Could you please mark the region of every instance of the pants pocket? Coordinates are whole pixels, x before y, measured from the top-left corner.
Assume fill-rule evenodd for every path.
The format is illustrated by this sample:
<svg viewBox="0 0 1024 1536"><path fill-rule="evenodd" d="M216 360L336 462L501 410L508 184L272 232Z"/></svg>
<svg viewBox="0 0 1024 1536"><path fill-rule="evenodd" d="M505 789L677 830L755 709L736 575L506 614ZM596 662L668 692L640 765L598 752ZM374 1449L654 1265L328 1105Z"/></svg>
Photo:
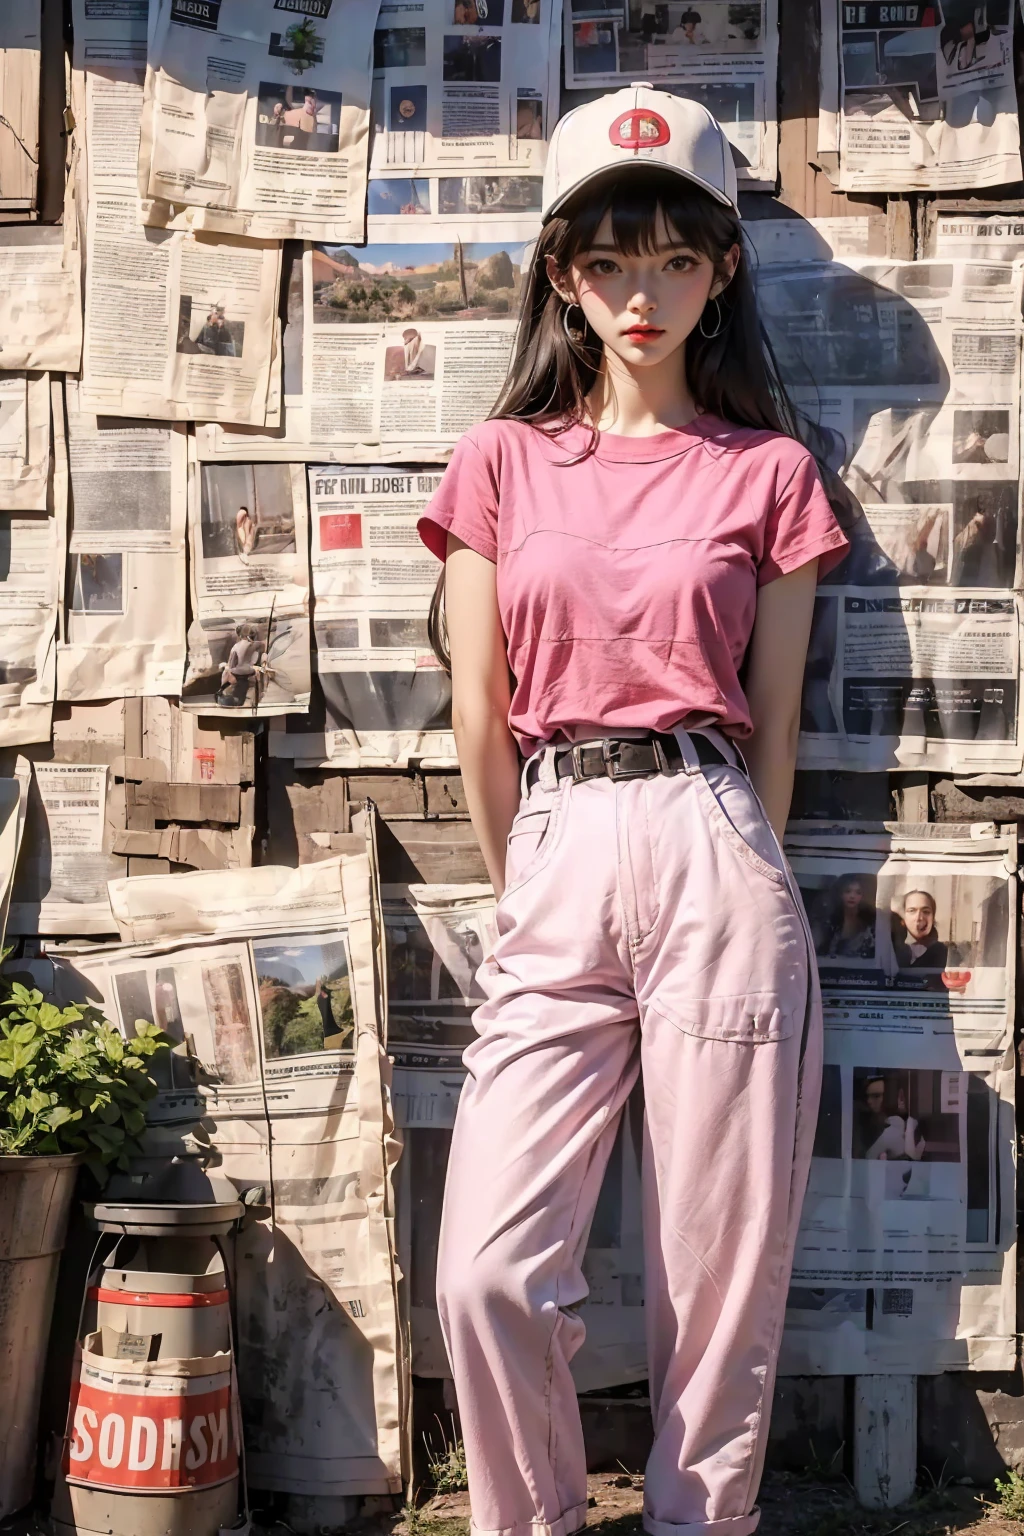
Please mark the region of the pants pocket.
<svg viewBox="0 0 1024 1536"><path fill-rule="evenodd" d="M552 847L559 812L560 800L555 796L549 803L534 807L528 800L517 814L509 834L506 852L505 883L502 900L512 891L520 887L543 867Z"/></svg>
<svg viewBox="0 0 1024 1536"><path fill-rule="evenodd" d="M702 776L703 791L713 804L715 819L727 840L745 860L777 883L785 882L785 866L775 838L749 780L741 770L727 766L712 765L704 769Z"/></svg>
<svg viewBox="0 0 1024 1536"><path fill-rule="evenodd" d="M671 1009L661 1006L658 999L651 1005L680 1030L699 1038L755 1046L785 1039L793 1034L797 1023L796 1013L783 1005L775 992L764 992L732 997L724 996L684 1003L674 998Z"/></svg>

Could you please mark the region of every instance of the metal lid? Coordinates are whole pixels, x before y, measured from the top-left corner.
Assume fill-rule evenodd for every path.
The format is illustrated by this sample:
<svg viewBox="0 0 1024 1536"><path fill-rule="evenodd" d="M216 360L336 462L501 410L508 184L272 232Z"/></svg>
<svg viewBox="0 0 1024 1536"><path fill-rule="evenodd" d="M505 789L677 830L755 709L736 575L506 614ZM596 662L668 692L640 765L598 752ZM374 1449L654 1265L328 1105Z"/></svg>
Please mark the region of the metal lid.
<svg viewBox="0 0 1024 1536"><path fill-rule="evenodd" d="M226 1235L245 1211L240 1201L207 1203L101 1202L85 1204L86 1215L90 1222L104 1232L116 1232L144 1236L171 1236L192 1237Z"/></svg>

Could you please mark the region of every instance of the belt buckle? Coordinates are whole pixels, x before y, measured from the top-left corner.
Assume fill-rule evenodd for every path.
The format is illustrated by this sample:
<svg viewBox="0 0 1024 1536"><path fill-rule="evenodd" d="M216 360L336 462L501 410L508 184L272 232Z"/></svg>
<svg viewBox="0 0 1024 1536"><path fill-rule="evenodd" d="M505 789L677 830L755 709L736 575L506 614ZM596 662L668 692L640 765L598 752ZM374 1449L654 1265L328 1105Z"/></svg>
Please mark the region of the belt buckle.
<svg viewBox="0 0 1024 1536"><path fill-rule="evenodd" d="M649 776L649 770L644 768L629 769L620 767L621 743L613 739L605 738L602 742L601 746L606 775L614 781Z"/></svg>
<svg viewBox="0 0 1024 1536"><path fill-rule="evenodd" d="M582 744L572 744L570 751L570 759L572 766L572 781L574 785L584 782L586 777L583 770L582 755Z"/></svg>

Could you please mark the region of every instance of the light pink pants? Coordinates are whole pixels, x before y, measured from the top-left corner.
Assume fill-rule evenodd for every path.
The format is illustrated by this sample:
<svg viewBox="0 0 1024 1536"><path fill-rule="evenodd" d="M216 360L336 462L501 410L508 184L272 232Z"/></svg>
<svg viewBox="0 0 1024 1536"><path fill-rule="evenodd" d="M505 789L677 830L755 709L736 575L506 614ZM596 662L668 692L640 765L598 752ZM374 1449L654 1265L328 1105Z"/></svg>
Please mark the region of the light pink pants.
<svg viewBox="0 0 1024 1536"><path fill-rule="evenodd" d="M464 1054L469 1074L458 1109L445 1197L438 1267L438 1303L460 1408L475 1532L563 1536L585 1523L588 1490L580 1418L569 1363L585 1332L576 1309L587 1294L580 1261L623 1103L642 1070L646 1105L643 1158L647 1341L655 1440L646 1472L644 1525L655 1536L752 1533L789 1273L810 1158L820 1082L821 1014L802 910L756 798L738 768L699 768L688 736L678 733L688 761L674 776L556 784L549 754L512 830L495 950L479 974L487 998L474 1015L479 1037Z"/></svg>

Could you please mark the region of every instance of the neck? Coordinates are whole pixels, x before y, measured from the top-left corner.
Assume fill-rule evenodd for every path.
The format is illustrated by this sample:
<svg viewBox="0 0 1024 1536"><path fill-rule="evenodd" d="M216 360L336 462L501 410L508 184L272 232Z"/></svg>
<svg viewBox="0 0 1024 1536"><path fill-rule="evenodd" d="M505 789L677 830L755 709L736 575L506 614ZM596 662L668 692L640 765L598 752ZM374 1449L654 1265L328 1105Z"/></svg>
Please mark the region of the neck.
<svg viewBox="0 0 1024 1536"><path fill-rule="evenodd" d="M642 437L685 427L699 414L686 380L684 348L680 349L654 366L634 368L606 350L598 375L587 401L591 417L598 430L625 436Z"/></svg>

